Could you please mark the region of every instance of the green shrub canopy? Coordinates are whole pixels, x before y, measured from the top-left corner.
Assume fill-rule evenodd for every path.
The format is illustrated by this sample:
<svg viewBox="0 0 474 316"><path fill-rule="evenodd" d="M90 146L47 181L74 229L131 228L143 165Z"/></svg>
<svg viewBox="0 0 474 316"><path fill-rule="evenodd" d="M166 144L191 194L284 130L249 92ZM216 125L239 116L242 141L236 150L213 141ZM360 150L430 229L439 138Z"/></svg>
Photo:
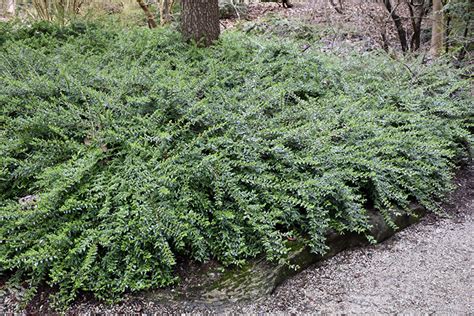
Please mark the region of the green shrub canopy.
<svg viewBox="0 0 474 316"><path fill-rule="evenodd" d="M2 23L0 37L0 272L13 271L37 283L45 280L60 287L60 298L67 304L81 291L89 291L102 300L114 298L125 292L169 285L176 281L174 269L179 260L205 261L214 258L226 265L242 265L247 259L262 255L273 261L286 259L288 237L299 236L317 253L325 252L325 234L329 229L367 233L366 208L376 208L388 218L395 207L407 211L410 200L432 209L449 188L455 161L464 155L472 110L463 83L447 65L417 66L412 70L377 53L358 56L337 57L311 49L303 51L299 42L227 32L216 46L204 50L182 42L178 34L169 30L115 29L110 26L76 23L64 29L42 23L24 27ZM36 195L38 203L26 207L17 200L28 195Z"/></svg>

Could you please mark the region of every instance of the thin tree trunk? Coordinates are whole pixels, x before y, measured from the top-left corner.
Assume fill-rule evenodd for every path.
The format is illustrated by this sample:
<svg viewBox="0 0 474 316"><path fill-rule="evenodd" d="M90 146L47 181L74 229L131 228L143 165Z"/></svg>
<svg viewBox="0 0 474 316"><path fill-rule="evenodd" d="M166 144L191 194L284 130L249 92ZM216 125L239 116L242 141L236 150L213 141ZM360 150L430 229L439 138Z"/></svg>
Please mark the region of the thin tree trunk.
<svg viewBox="0 0 474 316"><path fill-rule="evenodd" d="M460 52L459 51L458 60L459 62L463 60L465 57L467 53L469 44L468 41L469 41L468 37L470 25L470 19L469 19L466 24L466 25L463 36L466 41L466 42L463 46Z"/></svg>
<svg viewBox="0 0 474 316"><path fill-rule="evenodd" d="M156 24L155 18L153 14L149 9L147 4L143 1L145 0L137 0L138 3L144 12L147 18L147 21L149 28L156 28L157 26L157 22Z"/></svg>
<svg viewBox="0 0 474 316"><path fill-rule="evenodd" d="M184 38L188 41L195 41L198 45L207 46L211 45L216 40L219 38L220 32L219 11L218 0L182 0L182 4L181 27Z"/></svg>
<svg viewBox="0 0 474 316"><path fill-rule="evenodd" d="M7 0L7 9L6 11L9 16L15 16L16 12L16 1L14 0Z"/></svg>
<svg viewBox="0 0 474 316"><path fill-rule="evenodd" d="M449 52L450 44L451 23L451 19L452 20L450 12L446 12L446 21L445 40L445 52L447 53Z"/></svg>
<svg viewBox="0 0 474 316"><path fill-rule="evenodd" d="M381 33L382 43L382 48L383 48L385 52L389 53L389 45L386 34L385 30Z"/></svg>
<svg viewBox="0 0 474 316"><path fill-rule="evenodd" d="M442 51L443 47L443 38L444 34L443 29L443 13L442 11L443 7L442 0L433 0L433 20L432 29L431 48L430 52L435 57L440 55Z"/></svg>
<svg viewBox="0 0 474 316"><path fill-rule="evenodd" d="M161 0L160 7L160 23L162 26L169 23L171 20L171 11L173 3L172 2L174 1L170 0Z"/></svg>
<svg viewBox="0 0 474 316"><path fill-rule="evenodd" d="M421 40L421 26L422 22L425 12L424 4L423 2L420 4L414 5L408 2L408 6L412 24L413 32L410 42L410 48L412 52L416 51L420 48Z"/></svg>
<svg viewBox="0 0 474 316"><path fill-rule="evenodd" d="M33 0L32 2L35 9L39 18L46 21L51 21L50 9L50 5L48 1L46 0Z"/></svg>
<svg viewBox="0 0 474 316"><path fill-rule="evenodd" d="M399 39L402 49L403 53L408 51L408 46L406 32L403 26L401 18L396 12L396 8L393 8L391 4L390 0L384 0L384 4L392 19L396 27Z"/></svg>

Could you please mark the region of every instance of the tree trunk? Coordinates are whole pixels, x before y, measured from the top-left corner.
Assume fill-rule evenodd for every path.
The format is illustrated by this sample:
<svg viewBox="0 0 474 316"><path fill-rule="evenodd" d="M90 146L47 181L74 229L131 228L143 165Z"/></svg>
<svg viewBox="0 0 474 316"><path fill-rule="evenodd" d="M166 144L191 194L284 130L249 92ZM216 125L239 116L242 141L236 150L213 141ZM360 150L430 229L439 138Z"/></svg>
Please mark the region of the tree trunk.
<svg viewBox="0 0 474 316"><path fill-rule="evenodd" d="M442 51L443 47L443 38L444 34L443 29L443 13L442 11L443 7L442 0L433 0L433 20L432 29L431 48L430 52L435 57L440 55Z"/></svg>
<svg viewBox="0 0 474 316"><path fill-rule="evenodd" d="M458 58L458 62L461 62L465 57L468 51L469 42L468 38L470 26L470 19L471 21L470 17L468 21L467 21L463 36L463 38L466 42L459 53Z"/></svg>
<svg viewBox="0 0 474 316"><path fill-rule="evenodd" d="M6 11L9 16L15 16L16 10L16 1L14 0L7 0L7 9Z"/></svg>
<svg viewBox="0 0 474 316"><path fill-rule="evenodd" d="M283 7L286 8L292 8L293 6L294 5L290 3L290 0L282 0Z"/></svg>
<svg viewBox="0 0 474 316"><path fill-rule="evenodd" d="M173 0L161 0L160 7L160 23L162 26L169 23L171 20L171 13L173 2Z"/></svg>
<svg viewBox="0 0 474 316"><path fill-rule="evenodd" d="M410 48L412 52L416 52L420 48L421 42L421 38L422 24L423 20L427 14L431 5L429 0L411 0L405 2L409 10L411 23L412 23L412 30L413 32L411 36L410 44Z"/></svg>
<svg viewBox="0 0 474 316"><path fill-rule="evenodd" d="M218 0L182 0L182 6L181 25L184 38L188 41L193 41L202 46L208 46L218 39L220 32L219 11Z"/></svg>
<svg viewBox="0 0 474 316"><path fill-rule="evenodd" d="M158 27L157 26L154 15L153 14L149 9L148 5L142 0L137 0L138 3L144 12L147 18L147 22L150 29Z"/></svg>
<svg viewBox="0 0 474 316"><path fill-rule="evenodd" d="M444 37L445 45L445 53L447 53L449 52L450 44L451 24L452 18L450 12L446 10L445 13L446 24L445 33L445 39Z"/></svg>

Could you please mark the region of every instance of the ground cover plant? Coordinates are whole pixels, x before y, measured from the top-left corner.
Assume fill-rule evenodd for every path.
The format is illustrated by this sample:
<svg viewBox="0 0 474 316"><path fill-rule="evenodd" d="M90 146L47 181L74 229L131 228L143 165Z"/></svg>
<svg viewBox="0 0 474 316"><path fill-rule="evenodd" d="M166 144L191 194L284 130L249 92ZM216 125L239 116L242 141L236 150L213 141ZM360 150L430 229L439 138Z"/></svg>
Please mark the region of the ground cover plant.
<svg viewBox="0 0 474 316"><path fill-rule="evenodd" d="M32 289L43 280L59 287L58 300L69 304L80 291L92 292L98 299L117 299L122 293L169 285L177 281L173 269L180 260L206 261L213 258L227 265L242 265L246 260L263 254L270 261L284 260L288 251L287 240L295 237L307 243L315 253L324 252L326 230L368 232L366 209L375 208L388 218L395 208L409 213L408 203L415 201L436 212L438 202L450 188L450 182L456 163L466 155L472 132L472 110L466 84L447 64L421 65L418 60L408 65L377 53L342 57L319 53L297 41L227 31L216 45L205 49L183 43L178 33L169 30L121 29L106 25L75 22L65 28L39 22L28 27L2 23L0 37L0 271L31 282ZM34 196L32 203L24 203L25 196Z"/></svg>

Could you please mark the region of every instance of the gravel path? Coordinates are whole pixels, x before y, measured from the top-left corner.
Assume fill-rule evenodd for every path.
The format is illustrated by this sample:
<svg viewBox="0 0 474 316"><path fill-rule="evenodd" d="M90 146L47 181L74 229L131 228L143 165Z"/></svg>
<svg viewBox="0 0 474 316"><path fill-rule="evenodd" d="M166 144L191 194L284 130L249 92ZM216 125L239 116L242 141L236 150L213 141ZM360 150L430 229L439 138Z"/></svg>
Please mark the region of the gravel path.
<svg viewBox="0 0 474 316"><path fill-rule="evenodd" d="M184 308L178 305L170 306L161 306L143 302L132 302L108 309L103 306L93 305L78 305L73 311L100 311L121 312L134 311L160 313L202 312L207 313L323 313L411 313L474 314L474 280L473 276L474 258L473 254L474 236L474 166L470 166L459 175L456 181L457 189L443 206L450 217L441 218L431 214L424 218L418 223L400 232L388 240L378 245L344 251L333 257L309 268L285 282L270 296L248 304L238 304L222 310L212 310L200 308Z"/></svg>

